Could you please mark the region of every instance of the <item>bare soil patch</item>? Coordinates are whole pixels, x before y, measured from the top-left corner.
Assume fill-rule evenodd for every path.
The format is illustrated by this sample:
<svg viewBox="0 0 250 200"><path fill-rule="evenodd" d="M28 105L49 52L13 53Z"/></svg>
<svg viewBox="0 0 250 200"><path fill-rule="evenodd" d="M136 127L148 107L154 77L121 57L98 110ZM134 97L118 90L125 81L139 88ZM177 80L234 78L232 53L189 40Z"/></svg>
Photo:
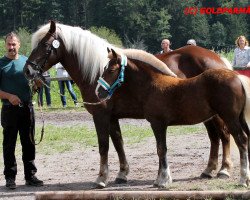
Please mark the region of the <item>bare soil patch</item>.
<svg viewBox="0 0 250 200"><path fill-rule="evenodd" d="M20 155L17 156L18 161L17 189L11 192L4 187L5 183L3 175L1 175L0 199L11 199L26 200L34 198L34 193L38 191L67 191L90 190L96 190L94 182L97 177L99 169L99 158L98 147L86 147L69 152L50 155L42 155L37 152L36 164L38 169L37 176L43 180L45 184L43 187L36 188L24 186L23 171ZM199 177L206 166L208 158L210 143L206 132L202 133L179 136L167 136L168 150L168 157L173 180L173 184L166 190L221 190L217 179L200 179ZM153 183L157 176L158 164L158 157L156 151L155 139L153 135L145 141L131 145L125 144L125 150L130 166L130 171L127 184L120 185L113 183L118 172L119 166L118 158L113 146L114 145L110 145L109 157L110 171L110 182L105 190L159 190L153 187ZM63 111L44 112L45 124L53 124L59 126L67 124L85 124L93 127L94 125L90 114L85 111L68 111ZM235 166L230 179L226 180L222 180L222 184L232 181L235 185L239 180L239 158L238 151L233 146L232 153L233 161ZM123 119L120 124L136 124L139 126L149 126L148 122L144 120ZM42 118L41 114L38 110L36 114L37 123L41 124ZM214 188L211 187L214 181Z"/></svg>

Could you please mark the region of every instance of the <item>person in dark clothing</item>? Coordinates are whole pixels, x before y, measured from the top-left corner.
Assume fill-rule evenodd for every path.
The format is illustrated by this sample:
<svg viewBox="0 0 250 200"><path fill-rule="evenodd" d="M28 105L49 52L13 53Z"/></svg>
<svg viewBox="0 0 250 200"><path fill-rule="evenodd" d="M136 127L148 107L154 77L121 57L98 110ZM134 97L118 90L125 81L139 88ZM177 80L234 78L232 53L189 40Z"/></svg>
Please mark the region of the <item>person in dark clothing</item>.
<svg viewBox="0 0 250 200"><path fill-rule="evenodd" d="M31 113L33 113L33 106L31 102L31 94L28 82L24 76L23 70L27 57L18 54L20 46L20 40L17 34L12 32L6 35L5 40L6 55L0 58L0 98L2 101L1 120L1 124L3 128L3 147L4 169L4 174L6 181L6 187L10 189L15 189L16 187L15 179L17 174L17 165L15 155L15 150L17 138L17 134L19 133L22 149L22 158L24 166L24 177L26 181L26 185L35 186L43 186L43 181L39 180L35 175L37 169L34 162L35 158L35 146L30 138L30 130L32 123Z"/></svg>
<svg viewBox="0 0 250 200"><path fill-rule="evenodd" d="M39 107L43 107L43 92L44 90L45 94L47 106L49 109L51 106L51 96L50 91L51 81L49 80L45 80L45 82L46 86L44 86L40 87L38 95L38 105ZM44 78L46 78L50 77L50 73L47 71L43 73Z"/></svg>

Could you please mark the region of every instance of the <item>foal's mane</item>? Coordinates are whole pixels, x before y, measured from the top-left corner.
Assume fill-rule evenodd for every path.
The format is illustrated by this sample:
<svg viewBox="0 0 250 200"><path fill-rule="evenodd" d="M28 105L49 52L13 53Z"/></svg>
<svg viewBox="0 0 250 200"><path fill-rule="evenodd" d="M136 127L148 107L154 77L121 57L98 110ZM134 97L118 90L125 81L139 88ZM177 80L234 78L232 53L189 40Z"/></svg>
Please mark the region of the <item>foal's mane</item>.
<svg viewBox="0 0 250 200"><path fill-rule="evenodd" d="M88 79L92 84L98 74L103 72L103 67L107 64L108 60L107 55L108 55L107 51L107 47L117 49L105 40L99 37L87 30L84 30L79 27L74 27L57 23L56 24L56 33L59 38L61 38L68 52L71 52L77 56L78 61L81 72L83 77ZM47 33L49 30L51 24L47 24L40 27L32 36L32 49L36 48L38 44ZM74 67L73 65L69 67Z"/></svg>
<svg viewBox="0 0 250 200"><path fill-rule="evenodd" d="M127 56L128 58L138 60L149 64L155 68L156 69L160 71L164 74L169 75L174 77L178 77L177 76L174 72L169 69L167 65L160 60L158 59L153 55L142 50L134 49L123 49L121 52ZM119 55L119 52L118 53Z"/></svg>

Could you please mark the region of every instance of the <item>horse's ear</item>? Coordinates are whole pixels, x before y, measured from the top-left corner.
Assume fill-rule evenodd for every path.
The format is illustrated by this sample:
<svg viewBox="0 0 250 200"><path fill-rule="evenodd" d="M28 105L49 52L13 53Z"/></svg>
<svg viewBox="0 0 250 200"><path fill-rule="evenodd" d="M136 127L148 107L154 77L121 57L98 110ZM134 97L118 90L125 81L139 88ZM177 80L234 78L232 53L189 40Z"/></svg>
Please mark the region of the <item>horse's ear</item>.
<svg viewBox="0 0 250 200"><path fill-rule="evenodd" d="M56 30L56 25L54 21L52 19L50 22L50 26L49 33L54 34Z"/></svg>
<svg viewBox="0 0 250 200"><path fill-rule="evenodd" d="M111 51L108 46L107 48L107 52L110 53Z"/></svg>
<svg viewBox="0 0 250 200"><path fill-rule="evenodd" d="M113 58L117 59L117 53L112 49L111 49L113 56Z"/></svg>

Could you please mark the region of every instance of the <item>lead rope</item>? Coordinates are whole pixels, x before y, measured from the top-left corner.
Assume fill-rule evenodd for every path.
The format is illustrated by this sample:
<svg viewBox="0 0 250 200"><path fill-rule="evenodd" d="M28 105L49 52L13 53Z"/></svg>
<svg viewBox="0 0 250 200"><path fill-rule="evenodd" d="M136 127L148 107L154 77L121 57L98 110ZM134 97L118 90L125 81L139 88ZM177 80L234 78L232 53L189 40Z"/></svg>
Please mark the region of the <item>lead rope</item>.
<svg viewBox="0 0 250 200"><path fill-rule="evenodd" d="M106 98L98 102L93 103L89 102L85 102L85 101L79 103L82 103L86 105L98 105L109 100L110 98L110 96L107 96ZM64 95L57 91L52 88L46 84L46 83L42 78L38 77L36 78L40 81L41 81L44 86L53 91L56 93L57 93L61 96L65 96Z"/></svg>
<svg viewBox="0 0 250 200"><path fill-rule="evenodd" d="M42 109L42 107L40 107L40 109L42 117L42 124L41 135L40 139L38 143L35 142L35 116L34 109L32 101L33 97L33 93L34 94L32 90L33 84L31 80L29 83L31 95L31 99L28 106L29 107L30 115L30 122L31 120L30 131L29 136L31 141L33 145L37 145L40 144L43 139L44 133L44 117ZM38 93L37 90L36 92Z"/></svg>
<svg viewBox="0 0 250 200"><path fill-rule="evenodd" d="M40 106L40 110L42 119L42 124L41 135L40 139L38 143L36 143L34 137L35 139L35 117L34 110L32 102L33 96L32 88L34 84L33 85L33 81L31 81L29 82L30 90L32 95L31 96L31 100L29 104L30 114L31 125L30 128L30 134L29 134L32 144L37 145L41 143L43 139L44 133L44 125L45 127L44 118L44 113L42 109L42 106ZM92 103L88 102L84 102L84 101L81 103L88 105L98 105L104 102L105 102L111 98L109 96L104 99L98 102ZM65 96L58 92L46 84L44 80L42 78L38 77L36 77L37 79L41 81L44 86L59 94L61 96ZM36 92L38 93L37 90Z"/></svg>

